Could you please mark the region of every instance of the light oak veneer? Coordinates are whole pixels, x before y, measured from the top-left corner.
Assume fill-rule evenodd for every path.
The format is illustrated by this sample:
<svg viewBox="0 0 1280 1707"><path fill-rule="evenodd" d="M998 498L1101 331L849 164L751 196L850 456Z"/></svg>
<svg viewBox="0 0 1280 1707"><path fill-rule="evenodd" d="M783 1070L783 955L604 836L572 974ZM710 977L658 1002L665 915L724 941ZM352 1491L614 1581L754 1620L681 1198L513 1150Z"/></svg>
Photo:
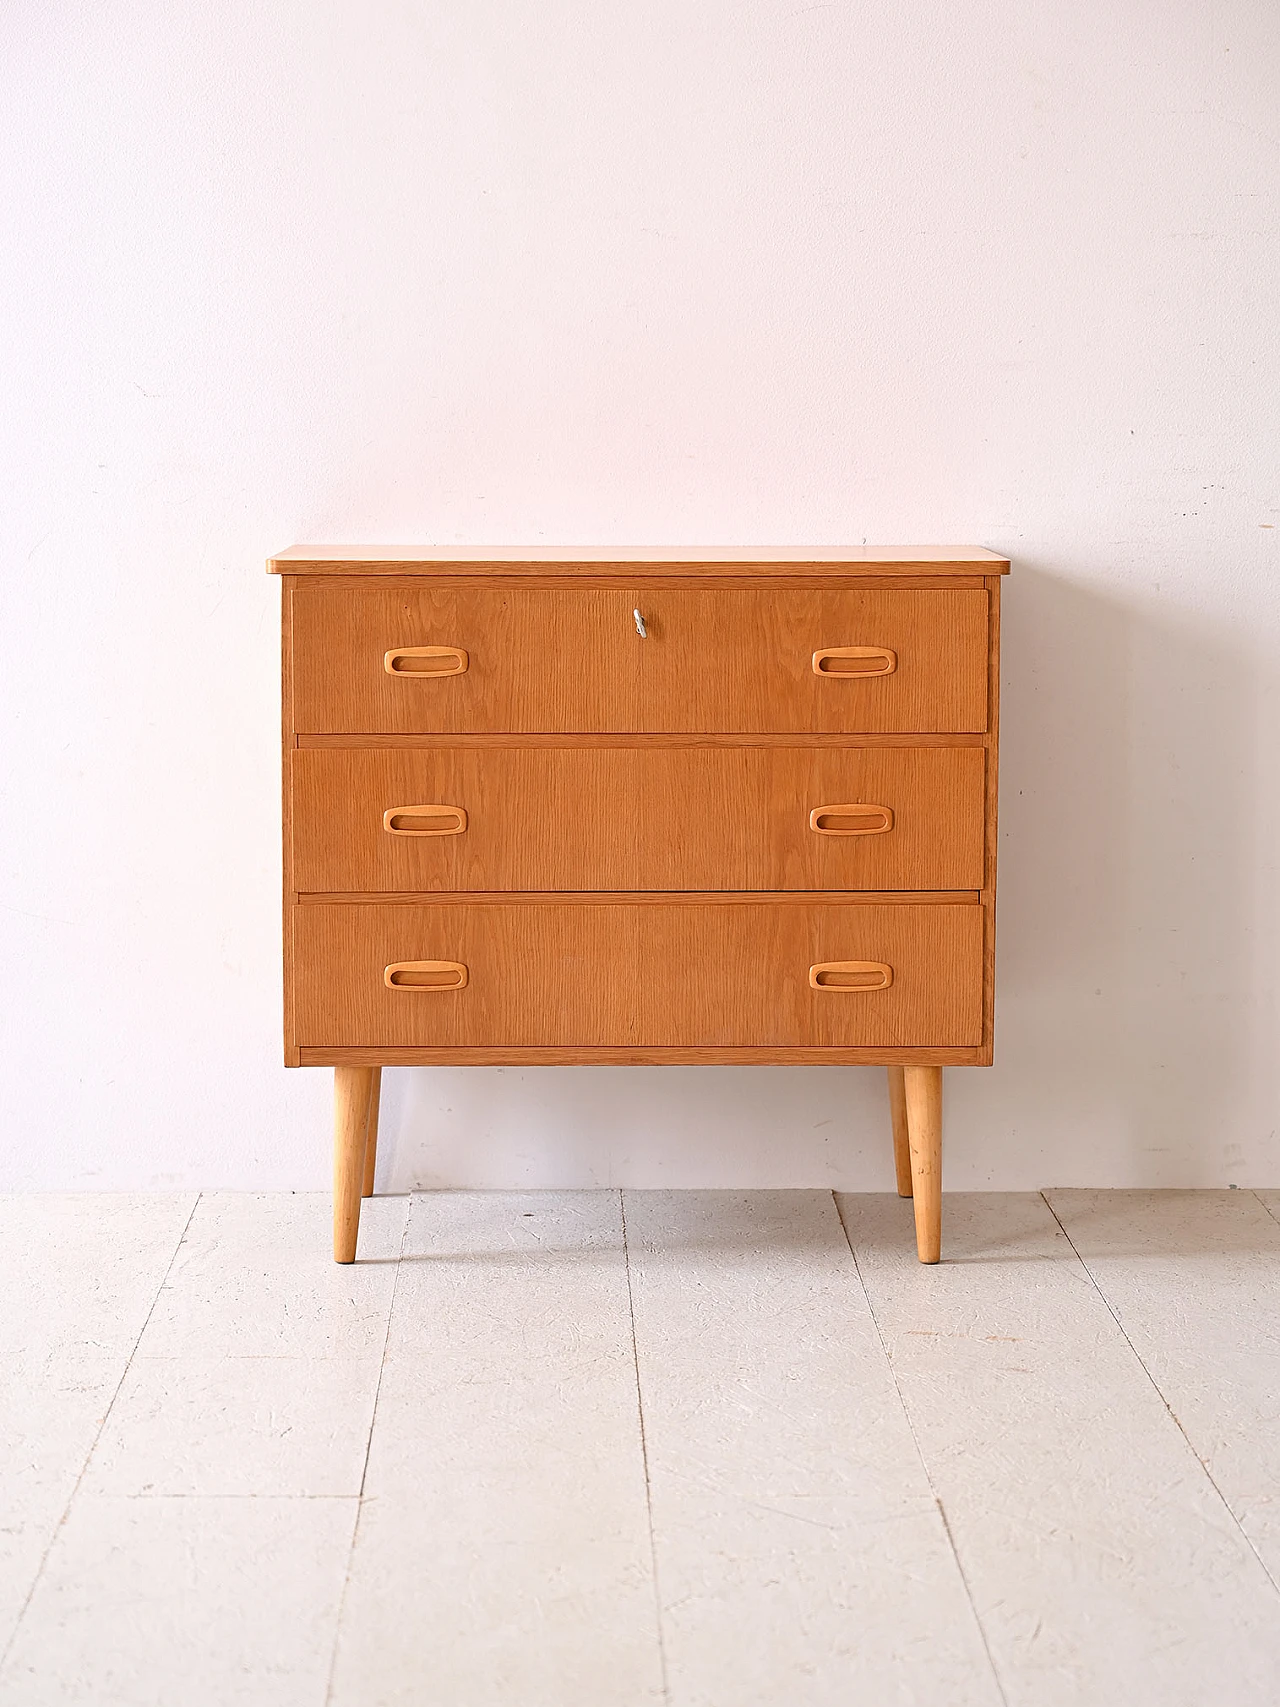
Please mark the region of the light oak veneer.
<svg viewBox="0 0 1280 1707"><path fill-rule="evenodd" d="M301 585L293 595L294 723L298 731L411 733L561 731L823 732L985 732L987 721L988 594L984 588L796 591L779 584L752 591L697 588L549 589L543 587L385 590L369 581L361 586ZM814 652L833 649L850 633L860 633L897 658L892 673L824 675L814 669ZM387 670L388 651L400 657L427 649L446 654L447 673ZM642 609L648 639L637 636L633 610ZM451 659L466 655L465 670Z"/></svg>
<svg viewBox="0 0 1280 1707"><path fill-rule="evenodd" d="M450 891L981 890L984 872L985 753L982 748L655 748L529 747L515 743L482 749L303 749L291 753L294 882L299 892L446 890ZM862 819L875 833L838 833L854 802L872 803ZM813 825L814 814L837 825L836 832Z"/></svg>
<svg viewBox="0 0 1280 1707"><path fill-rule="evenodd" d="M877 547L768 547L753 551L738 547L708 548L652 547L622 553L610 548L386 545L380 544L293 545L268 560L269 571L290 574L402 573L408 568L481 574L524 572L540 576L554 567L582 573L613 567L628 573L667 573L674 569L705 577L749 569L754 575L774 571L786 577L811 568L838 575L871 569L880 574L911 574L923 569L933 574L962 573L1007 574L1010 560L983 547L924 545Z"/></svg>
<svg viewBox="0 0 1280 1707"><path fill-rule="evenodd" d="M634 905L604 898L514 906L467 899L433 907L324 904L297 908L294 953L307 974L298 987L296 1024L302 1048L357 1047L375 1041L399 1048L497 1047L840 1048L853 1033L866 1047L978 1047L982 1032L982 910L975 904L811 907L799 901L770 906L740 900ZM811 967L854 961L889 965L893 981L884 989L812 988ZM425 963L466 967L464 978L400 975L402 987L388 987L386 967Z"/></svg>
<svg viewBox="0 0 1280 1707"><path fill-rule="evenodd" d="M940 1258L941 1067L990 1063L992 1047L999 591L1008 560L978 547L618 552L445 547L293 546L268 562L283 579L285 1063L335 1067L335 1258L354 1261L361 1195L373 1191L381 1067L387 1063L880 1062L888 1067L898 1190L914 1197L920 1260Z"/></svg>

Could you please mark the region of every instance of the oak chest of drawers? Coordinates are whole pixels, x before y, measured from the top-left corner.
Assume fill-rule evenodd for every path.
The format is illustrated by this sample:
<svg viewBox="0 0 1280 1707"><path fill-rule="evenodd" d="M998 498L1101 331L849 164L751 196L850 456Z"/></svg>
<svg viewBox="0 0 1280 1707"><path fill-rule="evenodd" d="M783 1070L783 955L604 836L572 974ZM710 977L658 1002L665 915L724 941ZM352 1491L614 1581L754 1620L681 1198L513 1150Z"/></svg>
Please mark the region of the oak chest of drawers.
<svg viewBox="0 0 1280 1707"><path fill-rule="evenodd" d="M361 1195L371 1192L383 1064L814 1063L887 1064L899 1191L914 1196L919 1257L939 1259L942 1066L989 1064L992 1053L999 593L1008 560L979 548L636 555L299 545L269 560L283 584L285 1064L335 1067L335 1257L354 1260Z"/></svg>

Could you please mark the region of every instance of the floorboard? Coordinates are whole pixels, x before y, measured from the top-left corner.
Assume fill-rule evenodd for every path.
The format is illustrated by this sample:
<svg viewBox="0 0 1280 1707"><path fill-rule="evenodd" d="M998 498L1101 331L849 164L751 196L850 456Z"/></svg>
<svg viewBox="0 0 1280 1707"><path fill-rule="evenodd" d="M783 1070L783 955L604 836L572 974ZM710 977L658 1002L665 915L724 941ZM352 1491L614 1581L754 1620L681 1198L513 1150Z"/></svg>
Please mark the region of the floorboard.
<svg viewBox="0 0 1280 1707"><path fill-rule="evenodd" d="M197 1200L195 1193L26 1195L0 1198L0 1511L0 1655L5 1650L115 1395Z"/></svg>
<svg viewBox="0 0 1280 1707"><path fill-rule="evenodd" d="M893 1198L841 1197L841 1207L917 1438L948 1521L1010 1707L1204 1707L1205 1703L1271 1707L1280 1675L1280 1602L1271 1583L1041 1196L950 1196L944 1201L944 1263L932 1271L916 1265L910 1242L911 1205Z"/></svg>
<svg viewBox="0 0 1280 1707"><path fill-rule="evenodd" d="M331 1263L327 1195L291 1193L0 1198L0 1636L11 1633L0 1697L18 1707L578 1707L880 1707L1273 1707L1280 1670L1280 1192L948 1195L940 1266L916 1263L910 1204L891 1197L795 1192L602 1192L440 1193L366 1203L357 1264Z"/></svg>
<svg viewBox="0 0 1280 1707"><path fill-rule="evenodd" d="M0 1699L17 1707L299 1707L323 1707L335 1623L358 1502L353 1499L135 1498L81 1494L55 1544L0 1681Z"/></svg>
<svg viewBox="0 0 1280 1707"><path fill-rule="evenodd" d="M1275 1580L1280 1583L1280 1226L1252 1191L1059 1191L1044 1194L1137 1354L1224 1500Z"/></svg>
<svg viewBox="0 0 1280 1707"><path fill-rule="evenodd" d="M85 1478L86 1493L140 1496L359 1496L409 1199L371 1199L361 1220L362 1261L348 1268L333 1264L329 1251L330 1201L327 1194L216 1194L203 1196L102 1431Z"/></svg>
<svg viewBox="0 0 1280 1707"><path fill-rule="evenodd" d="M636 1707L662 1701L662 1678L619 1195L597 1193L436 1193L415 1198L395 1299L334 1674L333 1707L419 1707L424 1702L530 1707Z"/></svg>
<svg viewBox="0 0 1280 1707"><path fill-rule="evenodd" d="M998 1705L999 1697L973 1613L829 1192L627 1192L625 1206L668 1677L672 1707L847 1707L851 1701Z"/></svg>

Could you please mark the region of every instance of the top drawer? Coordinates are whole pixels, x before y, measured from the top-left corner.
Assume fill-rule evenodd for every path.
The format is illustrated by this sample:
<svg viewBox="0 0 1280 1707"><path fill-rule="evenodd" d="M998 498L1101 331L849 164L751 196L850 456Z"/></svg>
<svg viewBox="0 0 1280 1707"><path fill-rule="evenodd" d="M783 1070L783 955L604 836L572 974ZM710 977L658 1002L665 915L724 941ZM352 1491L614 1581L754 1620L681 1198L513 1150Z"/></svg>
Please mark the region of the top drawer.
<svg viewBox="0 0 1280 1707"><path fill-rule="evenodd" d="M983 732L987 723L988 604L985 589L809 590L463 588L327 586L303 583L293 591L293 728L301 733L636 732L751 733ZM633 612L638 609L647 631L642 639Z"/></svg>

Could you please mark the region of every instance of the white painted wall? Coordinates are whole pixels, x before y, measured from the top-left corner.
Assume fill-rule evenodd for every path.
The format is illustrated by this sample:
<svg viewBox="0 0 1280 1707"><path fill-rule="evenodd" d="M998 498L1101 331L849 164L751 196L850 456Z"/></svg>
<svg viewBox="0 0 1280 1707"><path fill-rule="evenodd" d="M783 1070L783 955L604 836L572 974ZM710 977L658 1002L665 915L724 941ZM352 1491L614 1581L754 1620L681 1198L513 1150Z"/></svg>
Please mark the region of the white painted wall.
<svg viewBox="0 0 1280 1707"><path fill-rule="evenodd" d="M1277 1041L1280 543L1280 16L1271 0L927 0L914 4L561 0L137 0L108 6L13 0L4 9L0 392L3 459L4 1164L6 1186L322 1185L328 1177L327 1075L279 1066L277 608L262 558L295 538L606 544L981 541L1015 558L1007 599L997 1067L950 1074L949 1185L1276 1183L1280 1178ZM882 1075L865 1069L589 1070L391 1072L386 1078L386 1183L890 1184Z"/></svg>

